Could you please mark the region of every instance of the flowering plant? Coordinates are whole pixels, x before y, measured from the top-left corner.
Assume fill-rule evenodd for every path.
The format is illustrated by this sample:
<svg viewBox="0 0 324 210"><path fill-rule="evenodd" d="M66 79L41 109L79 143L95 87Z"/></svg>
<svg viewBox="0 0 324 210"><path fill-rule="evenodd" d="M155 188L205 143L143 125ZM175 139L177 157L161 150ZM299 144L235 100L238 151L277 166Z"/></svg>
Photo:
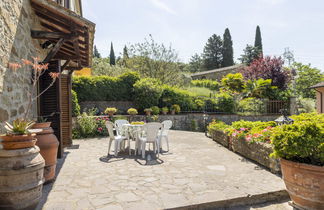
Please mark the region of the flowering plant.
<svg viewBox="0 0 324 210"><path fill-rule="evenodd" d="M9 69L16 71L22 67L29 68L31 67L32 71L32 77L31 79L32 85L30 90L27 90L28 104L22 119L17 119L12 125L7 122L5 127L8 132L8 134L15 135L13 134L19 135L22 133L26 134L29 133L28 129L30 125L29 121L27 119L29 112L33 103L44 93L54 84L57 78L59 78L60 74L61 73L58 73L50 72L49 75L52 79L51 83L43 90L41 92L37 93L38 83L41 76L45 73L48 68L48 63L44 64L40 63L40 59L36 57L33 57L33 61L22 59L22 63L9 63ZM19 132L14 132L15 130L19 130ZM22 126L25 125L27 126Z"/></svg>

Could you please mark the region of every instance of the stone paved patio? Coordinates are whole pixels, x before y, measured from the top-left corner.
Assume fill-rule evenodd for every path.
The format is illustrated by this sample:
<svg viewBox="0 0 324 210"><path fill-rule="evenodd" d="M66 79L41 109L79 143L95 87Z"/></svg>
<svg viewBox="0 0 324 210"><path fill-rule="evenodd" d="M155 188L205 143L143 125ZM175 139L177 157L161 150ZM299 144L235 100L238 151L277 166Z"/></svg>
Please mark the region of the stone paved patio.
<svg viewBox="0 0 324 210"><path fill-rule="evenodd" d="M281 199L286 196L284 183L281 178L217 144L210 139L205 137L203 133L197 133L181 131L170 131L170 152L160 155L159 159L147 162L139 157L124 155L118 158L106 157L108 143L106 139L74 140L74 147L66 150L64 159L59 160L57 178L54 184L49 184L44 187L44 195L38 209L70 210L75 209L111 209L115 210L122 209L160 209L181 207L204 208L213 208L220 205L227 206L268 201L272 199ZM196 204L207 203L210 205L200 206Z"/></svg>

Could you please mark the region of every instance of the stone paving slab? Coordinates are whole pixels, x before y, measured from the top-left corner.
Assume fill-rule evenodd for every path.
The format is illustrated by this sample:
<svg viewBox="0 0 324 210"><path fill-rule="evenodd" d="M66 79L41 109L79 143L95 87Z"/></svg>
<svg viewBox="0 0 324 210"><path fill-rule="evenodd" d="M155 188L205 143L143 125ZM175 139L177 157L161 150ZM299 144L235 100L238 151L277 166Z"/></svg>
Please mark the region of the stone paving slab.
<svg viewBox="0 0 324 210"><path fill-rule="evenodd" d="M44 195L38 209L52 210L95 209L163 209L185 207L200 208L197 204L221 202L229 200L243 202L245 197L249 202L260 202L264 199L281 199L286 196L284 183L281 178L219 145L201 133L180 131L171 131L169 135L170 151L162 154L157 160L147 161L138 156L122 154L119 158L107 157L108 140L104 138L98 139L74 140L74 144L80 148L66 150L64 158L59 160L58 169L58 175L55 182L44 187ZM257 200L248 200L251 196Z"/></svg>

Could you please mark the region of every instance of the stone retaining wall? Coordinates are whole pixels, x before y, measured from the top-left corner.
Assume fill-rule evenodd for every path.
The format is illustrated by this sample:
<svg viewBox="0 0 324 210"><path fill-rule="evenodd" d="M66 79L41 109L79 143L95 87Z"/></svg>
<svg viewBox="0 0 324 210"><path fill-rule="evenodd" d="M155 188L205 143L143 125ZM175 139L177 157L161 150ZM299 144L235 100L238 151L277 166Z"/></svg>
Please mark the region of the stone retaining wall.
<svg viewBox="0 0 324 210"><path fill-rule="evenodd" d="M46 51L40 48L40 41L31 39L31 29L37 30L41 30L41 27L30 5L30 0L1 0L0 3L0 81L0 123L22 117L27 105L27 92L30 87L31 68L23 68L15 71L8 69L8 62L19 62L23 59L31 59L32 56L39 57L43 59L47 53ZM30 117L36 116L36 106L34 106L30 114ZM2 126L0 126L0 132L4 131L3 130Z"/></svg>
<svg viewBox="0 0 324 210"><path fill-rule="evenodd" d="M99 112L103 113L107 107L116 107L120 113L127 113L127 110L130 108L135 106L133 102L131 101L86 101L78 103L80 104L81 111L83 111L94 108L94 107L98 108Z"/></svg>

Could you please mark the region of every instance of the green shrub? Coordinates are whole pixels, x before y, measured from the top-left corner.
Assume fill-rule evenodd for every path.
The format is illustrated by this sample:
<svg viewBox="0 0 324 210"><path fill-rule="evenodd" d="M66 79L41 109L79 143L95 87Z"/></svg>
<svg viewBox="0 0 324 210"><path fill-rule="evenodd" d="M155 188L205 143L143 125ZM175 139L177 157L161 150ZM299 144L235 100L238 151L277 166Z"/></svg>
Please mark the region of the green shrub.
<svg viewBox="0 0 324 210"><path fill-rule="evenodd" d="M194 101L196 108L197 111L203 111L205 108L205 101L199 98L196 98Z"/></svg>
<svg viewBox="0 0 324 210"><path fill-rule="evenodd" d="M254 98L250 97L252 98L247 98L240 100L238 106L237 110L238 112L242 112L244 114L260 114L265 113L266 109L265 105L263 100Z"/></svg>
<svg viewBox="0 0 324 210"><path fill-rule="evenodd" d="M204 105L205 105L204 109L208 112L213 112L217 110L217 103L216 99L208 99L204 101ZM198 102L200 102L199 100Z"/></svg>
<svg viewBox="0 0 324 210"><path fill-rule="evenodd" d="M301 98L297 100L298 104L298 112L301 113L307 113L314 112L315 110L315 103L316 105L315 99L309 98Z"/></svg>
<svg viewBox="0 0 324 210"><path fill-rule="evenodd" d="M177 104L185 111L195 110L196 109L193 98L195 96L188 91L166 85L163 85L163 89L162 94L159 101L159 105L160 107L164 107L165 106L170 107L174 104Z"/></svg>
<svg viewBox="0 0 324 210"><path fill-rule="evenodd" d="M191 84L198 87L204 87L209 89L215 91L219 90L219 83L217 81L205 79L201 79L203 80L193 80L192 79Z"/></svg>
<svg viewBox="0 0 324 210"><path fill-rule="evenodd" d="M141 110L142 110L147 107L151 107L159 103L159 100L162 94L162 90L160 82L158 80L150 78L146 78L138 81L134 84L134 101L137 107Z"/></svg>
<svg viewBox="0 0 324 210"><path fill-rule="evenodd" d="M92 77L81 76L73 77L73 81L72 88L77 92L79 101L129 101L133 100L133 94L134 96L133 88L134 82L136 82L139 78L138 74L133 72L128 72L123 74L118 77L100 76L90 76Z"/></svg>
<svg viewBox="0 0 324 210"><path fill-rule="evenodd" d="M157 106L153 106L151 107L152 111L153 116L154 115L158 115L160 112L160 108Z"/></svg>
<svg viewBox="0 0 324 210"><path fill-rule="evenodd" d="M217 94L216 93L216 97L217 111L220 112L229 113L233 113L234 111L235 106L235 102L233 96L232 96L226 92L221 92Z"/></svg>
<svg viewBox="0 0 324 210"><path fill-rule="evenodd" d="M73 90L71 90L72 100L72 116L75 117L80 115L80 106L78 102L78 100L77 93Z"/></svg>
<svg viewBox="0 0 324 210"><path fill-rule="evenodd" d="M161 111L164 113L168 113L169 111L168 107L162 107Z"/></svg>
<svg viewBox="0 0 324 210"><path fill-rule="evenodd" d="M174 104L172 105L170 110L172 110L176 113L178 113L176 114L180 113L181 109L179 105L178 104Z"/></svg>
<svg viewBox="0 0 324 210"><path fill-rule="evenodd" d="M95 136L97 129L96 121L94 117L89 115L85 112L78 117L77 118L77 130L79 133L79 137L85 138L90 137L91 137Z"/></svg>
<svg viewBox="0 0 324 210"><path fill-rule="evenodd" d="M221 81L222 85L222 87L226 89L234 92L238 92L239 93L243 91L245 86L243 77L244 76L240 73L233 74L231 73L229 74L228 74L224 77L223 77Z"/></svg>
<svg viewBox="0 0 324 210"><path fill-rule="evenodd" d="M218 120L213 120L208 126L207 128L209 132L209 133L216 130L220 130L225 132L227 129L231 128L231 126L226 124L226 123L223 122Z"/></svg>
<svg viewBox="0 0 324 210"><path fill-rule="evenodd" d="M273 156L278 157L297 162L322 166L324 166L324 125L323 121L320 121L321 117L317 117L318 121L298 121L292 124L279 126L275 129L271 137L272 144L274 145L274 151Z"/></svg>

